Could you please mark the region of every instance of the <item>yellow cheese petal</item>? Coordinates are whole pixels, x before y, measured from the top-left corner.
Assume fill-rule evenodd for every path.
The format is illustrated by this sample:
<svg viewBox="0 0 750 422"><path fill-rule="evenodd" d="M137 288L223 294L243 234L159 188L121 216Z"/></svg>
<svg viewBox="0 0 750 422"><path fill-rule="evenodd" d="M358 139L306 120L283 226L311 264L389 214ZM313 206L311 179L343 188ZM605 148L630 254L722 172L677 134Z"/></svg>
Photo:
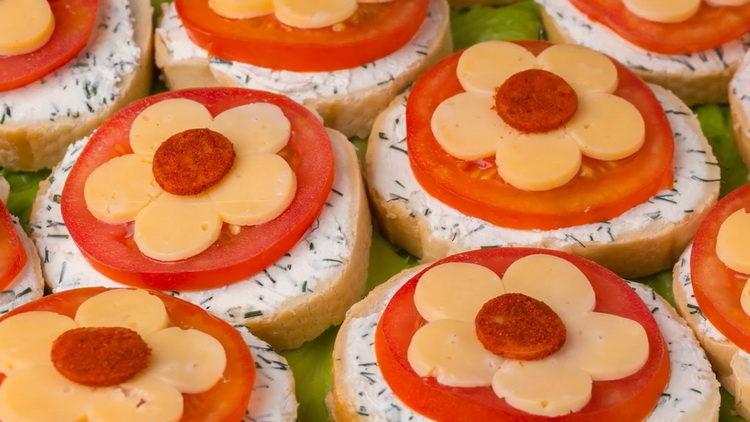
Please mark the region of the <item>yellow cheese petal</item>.
<svg viewBox="0 0 750 422"><path fill-rule="evenodd" d="M499 276L491 270L483 266L469 263L446 263L432 268L421 276L414 295L414 303L421 316L428 321L434 321L442 319L450 319L464 321L473 323L479 310L488 301L504 293L503 285Z"/></svg>
<svg viewBox="0 0 750 422"><path fill-rule="evenodd" d="M162 190L156 181L153 175L151 162L142 156L134 154L130 154L115 158L101 165L92 172L87 179L84 188L84 196L88 210L98 219L111 224L119 224L132 221L138 213L155 198L161 194Z"/></svg>
<svg viewBox="0 0 750 422"><path fill-rule="evenodd" d="M245 226L261 224L273 220L284 212L294 199L296 192L296 177L292 169L284 159L274 154L263 154L238 157L232 169L219 184L207 193L213 201L219 214L224 221L230 224Z"/></svg>
<svg viewBox="0 0 750 422"><path fill-rule="evenodd" d="M750 3L750 0L706 0L706 3L712 6L740 6L745 4Z"/></svg>
<svg viewBox="0 0 750 422"><path fill-rule="evenodd" d="M579 146L561 130L547 133L535 134L520 134L515 138L503 139L498 145L496 152L496 161L499 173L506 182L519 189L527 191L544 191L554 189L565 185L577 175L580 169L582 157Z"/></svg>
<svg viewBox="0 0 750 422"><path fill-rule="evenodd" d="M81 327L123 327L131 329L143 336L164 328L169 324L169 318L162 300L144 290L122 289L116 289L101 293L88 299L79 306L74 319Z"/></svg>
<svg viewBox="0 0 750 422"><path fill-rule="evenodd" d="M492 380L492 386L495 393L506 400L508 404L518 409L534 415L550 417L563 416L581 409L588 403L591 397L592 381L589 375L585 372L573 367L562 365L553 359L545 359L538 361L508 361L504 363Z"/></svg>
<svg viewBox="0 0 750 422"><path fill-rule="evenodd" d="M226 353L221 343L213 337L200 331L193 329L184 330L177 327L169 327L146 336L145 341L151 349L151 358L150 365L145 371L144 376L153 376L172 386L183 393L196 394L209 390L221 379L226 366Z"/></svg>
<svg viewBox="0 0 750 422"><path fill-rule="evenodd" d="M628 10L634 14L644 19L656 22L667 23L672 23L681 22L687 20L697 13L701 5L701 0L624 0L624 3Z"/></svg>
<svg viewBox="0 0 750 422"><path fill-rule="evenodd" d="M85 422L85 417L89 404L89 400L94 393L92 389L69 381L54 368L50 362L46 365L34 366L17 371L3 381L0 387L0 419L4 422Z"/></svg>
<svg viewBox="0 0 750 422"><path fill-rule="evenodd" d="M183 396L179 391L170 385L151 377L142 376L113 388L108 388L98 392L92 401L88 416L88 422L130 422L137 421L160 422L178 422L183 414Z"/></svg>
<svg viewBox="0 0 750 422"><path fill-rule="evenodd" d="M503 277L503 282L508 293L521 293L544 302L559 314L570 315L580 315L593 310L596 303L595 294L588 279L575 265L564 259L555 256L544 254L537 254L524 257L516 261L508 267Z"/></svg>
<svg viewBox="0 0 750 422"><path fill-rule="evenodd" d="M219 15L231 19L246 19L270 14L274 12L273 0L209 0L209 7Z"/></svg>
<svg viewBox="0 0 750 422"><path fill-rule="evenodd" d="M745 274L750 274L750 244L747 239L750 234L750 214L744 209L739 209L727 218L722 224L719 230L716 241L716 253L720 260L729 268L735 271Z"/></svg>
<svg viewBox="0 0 750 422"><path fill-rule="evenodd" d="M525 48L513 43L502 41L488 41L472 46L462 53L457 66L457 77L465 90L494 96L496 90L511 76L522 71L534 68L536 64L536 57Z"/></svg>
<svg viewBox="0 0 750 422"><path fill-rule="evenodd" d="M211 129L224 135L233 143L237 155L264 153L274 154L282 150L288 143L291 133L291 123L278 106L266 103L255 103L237 107L224 111L216 117L211 125Z"/></svg>
<svg viewBox="0 0 750 422"><path fill-rule="evenodd" d="M566 320L567 334L566 342L562 349L555 355L561 362L575 366L589 373L594 380L603 381L620 379L631 375L639 371L647 361L649 354L649 344L645 329L636 321L609 314L593 312L584 316Z"/></svg>
<svg viewBox="0 0 750 422"><path fill-rule="evenodd" d="M575 116L566 126L566 131L578 144L584 155L601 160L617 160L625 158L640 150L645 141L645 123L643 117L637 108L630 102L620 97L608 94L594 94L580 97L579 108Z"/></svg>
<svg viewBox="0 0 750 422"><path fill-rule="evenodd" d="M298 28L324 28L346 20L354 14L357 9L357 0L318 0L314 1L306 0L273 0L277 19L287 25Z"/></svg>
<svg viewBox="0 0 750 422"><path fill-rule="evenodd" d="M162 143L175 134L191 129L202 128L208 128L212 121L212 117L208 110L200 103L186 99L167 99L154 104L142 111L135 119L130 130L130 145L134 152L150 158Z"/></svg>
<svg viewBox="0 0 750 422"><path fill-rule="evenodd" d="M540 54L537 59L541 68L556 74L564 79L580 93L613 93L617 88L619 82L617 69L614 64L607 56L585 47L574 45L561 44L549 47Z"/></svg>
<svg viewBox="0 0 750 422"><path fill-rule="evenodd" d="M165 192L145 208L136 216L134 228L134 240L141 252L147 256L160 261L175 261L185 259L196 255L202 252L212 245L219 237L222 226L222 221L213 203L207 195L189 196L176 196Z"/></svg>
<svg viewBox="0 0 750 422"><path fill-rule="evenodd" d="M53 34L55 25L54 16L47 0L2 0L0 4L0 56L7 56L20 55L32 52L44 46Z"/></svg>
<svg viewBox="0 0 750 422"><path fill-rule="evenodd" d="M498 115L493 109L493 101L491 96L483 94L464 92L447 99L438 106L431 119L431 125L434 136L443 149L449 154L457 158L465 160L474 160L491 156L495 153L497 146L501 139L511 137L514 132Z"/></svg>
<svg viewBox="0 0 750 422"><path fill-rule="evenodd" d="M493 354L485 349L475 334L474 324L469 322L450 320L439 320L428 324L420 328L414 335L408 348L407 357L412 369L419 375L423 377L435 377L440 384L457 387L478 387L491 385L492 377L502 362L502 358Z"/></svg>
<svg viewBox="0 0 750 422"><path fill-rule="evenodd" d="M6 375L11 374L18 369L51 363L50 357L53 341L63 333L76 327L76 323L69 317L52 312L40 311L33 311L18 314L0 322L0 371Z"/></svg>

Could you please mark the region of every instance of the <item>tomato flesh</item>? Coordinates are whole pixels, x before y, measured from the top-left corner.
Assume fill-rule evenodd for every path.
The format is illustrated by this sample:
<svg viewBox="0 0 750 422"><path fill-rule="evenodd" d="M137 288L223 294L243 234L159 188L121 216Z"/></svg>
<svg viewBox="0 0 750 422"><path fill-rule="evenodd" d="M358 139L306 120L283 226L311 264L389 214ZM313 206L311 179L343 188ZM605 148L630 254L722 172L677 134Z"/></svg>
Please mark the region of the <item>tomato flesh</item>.
<svg viewBox="0 0 750 422"><path fill-rule="evenodd" d="M63 191L61 207L63 218L72 238L94 268L109 278L127 285L162 290L195 290L219 287L245 279L274 263L295 245L319 215L332 188L334 171L333 153L329 138L323 126L308 109L283 96L264 92L241 89L220 88L216 89L198 89L170 92L141 100L120 111L100 127L88 142L69 175ZM139 251L132 238L132 223L113 225L100 221L89 212L84 199L84 184L92 171L114 157L132 153L129 141L129 130L136 116L150 105L170 98L186 98L202 103L214 116L228 109L249 103L266 102L280 107L292 124L292 136L282 154L294 171L297 179L297 192L291 205L277 218L267 223L255 226L242 227L238 234L230 234L226 224L219 239L208 249L200 254L182 261L162 262L147 257Z"/></svg>
<svg viewBox="0 0 750 422"><path fill-rule="evenodd" d="M660 23L647 20L632 13L624 4L622 0L569 0L573 5L594 21L600 22L628 41L649 51L662 54L678 55L701 52L713 49L739 38L750 30L750 5L715 7L704 2L697 14L685 21L676 23Z"/></svg>
<svg viewBox="0 0 750 422"><path fill-rule="evenodd" d="M194 305L187 302L159 292L149 292L163 300L172 325L185 329L196 329L214 337L222 344L227 356L227 364L221 381L208 391L198 394L183 394L184 406L181 422L221 422L241 420L249 405L255 379L255 367L253 355L240 334L234 327ZM34 311L46 311L53 312L73 318L79 306L91 297L111 289L95 287L71 290L47 296L22 306L3 316L0 321L13 315Z"/></svg>
<svg viewBox="0 0 750 422"><path fill-rule="evenodd" d="M590 422L605 421L627 422L644 419L654 408L668 382L670 371L668 351L652 314L635 292L617 275L587 260L559 252L535 249L503 249L495 248L464 253L436 262L433 266L448 262L467 262L486 266L500 275L516 260L532 254L550 254L566 259L577 266L589 279L596 295L596 311L617 315L637 321L646 331L650 347L649 358L641 370L635 374L619 380L594 382L591 400L581 411L565 416L565 420ZM419 315L413 299L416 286L427 268L404 285L393 297L382 315L377 327L375 345L378 364L389 386L400 400L423 416L441 421L521 420L532 421L549 419L528 414L512 407L496 396L490 387L476 388L460 388L443 386L433 378L422 378L412 370L407 358L408 347L414 334L426 321Z"/></svg>
<svg viewBox="0 0 750 422"><path fill-rule="evenodd" d="M427 14L429 0L396 0L384 3L359 3L356 13L345 21L332 27L316 29L303 29L290 27L280 23L273 14L256 18L235 20L222 17L210 8L207 0L175 0L176 10L192 40L211 54L223 59L241 62L272 69L304 72L331 71L352 68L369 63L393 53L408 43L418 30Z"/></svg>
<svg viewBox="0 0 750 422"><path fill-rule="evenodd" d="M16 278L24 268L27 262L27 255L22 241L17 231L14 223L12 217L4 205L0 204L0 290L5 290Z"/></svg>
<svg viewBox="0 0 750 422"><path fill-rule="evenodd" d="M55 19L55 29L50 39L44 46L33 52L16 56L0 56L0 92L17 88L37 81L65 64L75 57L87 45L96 22L99 0L48 0Z"/></svg>
<svg viewBox="0 0 750 422"><path fill-rule="evenodd" d="M742 209L750 210L750 185L746 185L723 198L706 216L693 241L690 266L694 292L702 313L712 324L730 340L743 350L750 350L750 317L743 310L740 303L743 287L750 277L750 274L743 274L733 271L720 260L716 253L717 236L723 222L736 211Z"/></svg>
<svg viewBox="0 0 750 422"><path fill-rule="evenodd" d="M411 167L419 183L429 194L462 213L482 219L498 226L524 230L547 230L606 221L616 217L649 199L663 189L671 187L673 175L674 138L669 122L660 104L648 86L624 66L613 60L618 70L620 83L615 94L629 101L639 109L646 124L646 140L642 148L631 156L622 160L606 162L584 157L581 169L587 169L563 187L543 192L531 192L518 189L504 182L499 175L493 158L469 162L455 158L444 151L437 141L431 129L431 120L435 110L444 100L464 91L455 73L461 52L445 59L425 74L415 83L407 103L407 142ZM537 55L552 44L544 42L517 42Z"/></svg>

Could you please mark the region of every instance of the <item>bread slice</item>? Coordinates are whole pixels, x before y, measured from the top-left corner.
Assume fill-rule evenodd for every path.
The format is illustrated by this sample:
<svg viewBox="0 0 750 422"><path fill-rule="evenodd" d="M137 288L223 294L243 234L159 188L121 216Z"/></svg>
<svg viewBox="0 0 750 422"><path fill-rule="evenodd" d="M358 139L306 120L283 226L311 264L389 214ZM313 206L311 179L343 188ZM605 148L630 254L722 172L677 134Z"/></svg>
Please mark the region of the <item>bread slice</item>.
<svg viewBox="0 0 750 422"><path fill-rule="evenodd" d="M305 73L274 71L244 64L237 64L209 58L207 52L191 42L172 6L164 5L165 14L156 31L155 40L156 64L164 73L167 85L173 90L201 86L229 86L259 89L281 93L318 111L323 117L327 126L342 132L348 137L366 137L376 116L397 94L401 92L423 72L440 59L452 51L452 42L449 21L449 7L446 0L431 0L430 16L412 41L396 53L362 67L327 73L323 72ZM357 83L358 88L352 89L353 82Z"/></svg>
<svg viewBox="0 0 750 422"><path fill-rule="evenodd" d="M391 297L404 283L426 267L422 266L404 271L398 274L374 290L362 301L352 307L339 331L334 347L333 364L333 386L326 402L335 422L375 420L427 420L413 412L396 398L385 381L374 359L372 348L374 326ZM629 284L653 312L669 350L671 369L670 380L657 406L646 421L694 422L717 421L720 403L719 385L708 361L693 333L667 302L646 286L638 283ZM373 326L365 333L356 330L355 319L366 318L367 327ZM352 344L369 345L366 354L362 349L355 351L350 350ZM367 371L366 378L360 383L352 379L352 375L358 374Z"/></svg>
<svg viewBox="0 0 750 422"><path fill-rule="evenodd" d="M665 56L645 51L623 39L607 28L590 20L581 12L568 2L560 2L553 0L536 0L543 5L542 18L549 40L558 43L582 44L610 55L627 65L642 78L646 81L660 85L672 91L686 103L691 106L697 104L726 102L729 82L738 66L740 59L749 46L747 37L729 44L704 53L679 56ZM602 38L607 37L606 43ZM576 28L575 32L570 30Z"/></svg>
<svg viewBox="0 0 750 422"><path fill-rule="evenodd" d="M688 247L674 268L672 288L677 309L692 329L709 357L723 387L735 397L735 409L744 419L750 419L750 364L750 355L740 349L713 326L702 313L694 295L690 270L690 259L692 247Z"/></svg>
<svg viewBox="0 0 750 422"><path fill-rule="evenodd" d="M676 137L674 189L660 193L649 201L610 221L549 231L522 231L498 227L480 219L468 216L446 205L424 192L411 170L406 150L405 97L399 97L377 119L368 143L366 172L371 203L381 228L392 242L426 261L436 260L458 252L492 246L538 247L566 251L591 259L627 278L646 276L671 267L691 239L704 215L717 200L720 186L719 168L697 120L690 109L671 93L656 86L651 87L666 109Z"/></svg>
<svg viewBox="0 0 750 422"><path fill-rule="evenodd" d="M170 292L175 296L196 304L235 325L246 325L253 333L279 350L295 348L315 338L329 327L340 323L349 307L362 297L365 291L372 227L363 183L354 147L343 135L331 131L330 135L336 161L336 177L333 190L319 218L298 243L282 258L262 272L227 286L210 290ZM53 292L82 287L123 287L94 270L77 247L63 221L60 209L60 198L68 173L79 155L85 140L72 145L62 162L53 171L50 177L42 183L30 219L31 233L40 254L44 256L43 269L47 283Z"/></svg>
<svg viewBox="0 0 750 422"><path fill-rule="evenodd" d="M153 9L149 0L111 0L115 1L129 1L134 19L134 38L141 51L140 59L134 71L119 82L120 96L93 114L76 117L63 117L50 121L46 115L32 120L16 121L0 125L0 166L12 170L33 171L45 168L51 168L61 160L69 144L90 133L114 112L136 99L147 95L150 89L152 72L152 53ZM2 103L2 93L0 93L0 103Z"/></svg>
<svg viewBox="0 0 750 422"><path fill-rule="evenodd" d="M733 78L730 87L729 100L735 136L735 141L741 156L746 165L750 166L750 52L744 58Z"/></svg>

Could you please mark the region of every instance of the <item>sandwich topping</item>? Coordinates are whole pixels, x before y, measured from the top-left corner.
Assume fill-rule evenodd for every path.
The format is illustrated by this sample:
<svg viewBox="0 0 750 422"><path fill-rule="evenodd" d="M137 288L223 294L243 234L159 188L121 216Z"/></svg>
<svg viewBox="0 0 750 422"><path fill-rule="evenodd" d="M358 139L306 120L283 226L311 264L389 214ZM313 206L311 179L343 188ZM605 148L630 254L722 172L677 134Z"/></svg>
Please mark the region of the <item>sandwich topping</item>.
<svg viewBox="0 0 750 422"><path fill-rule="evenodd" d="M498 172L505 181L519 189L531 191L551 190L565 185L580 173L583 155L597 160L610 161L625 159L638 151L645 142L645 122L638 109L631 102L613 94L619 85L617 70L610 58L588 49L570 45L553 45L536 57L524 47L509 42L487 42L470 48L463 53L458 63L457 76L465 91L447 99L438 106L432 118L432 128L438 142L452 156L467 161L495 156Z"/></svg>
<svg viewBox="0 0 750 422"><path fill-rule="evenodd" d="M583 420L643 420L659 401L669 378L669 357L662 337L651 312L623 280L607 270L583 259L560 253L534 249L496 248L469 252L444 259L418 274L401 286L390 299L377 324L374 349L380 371L395 396L412 410L428 418L446 420L525 420L533 416L550 417L574 416Z"/></svg>
<svg viewBox="0 0 750 422"><path fill-rule="evenodd" d="M747 243L748 235L750 235L750 215L746 209L743 208L736 211L727 218L721 225L719 229L716 241L716 254L721 261L730 269L739 274L750 274L750 247ZM745 283L740 298L740 304L743 310L746 314L750 315L750 283Z"/></svg>
<svg viewBox="0 0 750 422"><path fill-rule="evenodd" d="M395 0L331 0L312 2L308 0L209 0L209 5L217 14L230 19L245 19L274 14L281 23L293 27L306 29L313 28L322 28L337 24L349 18L357 11L358 3L384 3Z"/></svg>
<svg viewBox="0 0 750 422"><path fill-rule="evenodd" d="M357 68L376 61L399 50L410 42L425 21L431 0L328 0L322 1L300 0L176 0L174 4L179 18L192 42L207 51L212 56L228 61L248 64L268 69L298 72L326 72Z"/></svg>
<svg viewBox="0 0 750 422"><path fill-rule="evenodd" d="M673 183L674 135L664 110L651 89L623 65L595 51L579 46L532 42L489 41L475 45L442 61L415 82L407 102L406 119L408 156L413 174L423 189L433 197L464 214L507 228L549 230L610 220L643 203Z"/></svg>
<svg viewBox="0 0 750 422"><path fill-rule="evenodd" d="M297 178L288 163L278 154L289 142L291 125L279 107L271 104L257 103L229 109L214 118L202 104L188 99L171 99L152 105L137 116L130 131L130 143L133 153L120 156L105 163L92 172L85 184L86 205L93 215L105 222L116 224L134 221L134 242L145 255L161 261L176 261L192 257L206 250L218 239L224 223L240 226L259 225L275 219L287 208L295 196Z"/></svg>
<svg viewBox="0 0 750 422"><path fill-rule="evenodd" d="M625 40L649 52L667 55L688 55L692 53L706 53L725 44L739 39L750 30L750 1L744 0L570 0L571 4L585 15L588 20L602 24Z"/></svg>
<svg viewBox="0 0 750 422"><path fill-rule="evenodd" d="M227 351L218 339L198 329L177 327L180 322L170 318L169 311L162 299L145 291L120 289L99 292L82 301L77 309L69 302L67 311L33 310L13 314L0 322L0 369L5 376L0 387L0 417L4 420L20 420L39 421L58 420L125 421L130 420L177 421L187 412L188 403L182 394L197 395L208 392L221 380L227 368ZM30 402L44 396L44 406Z"/></svg>
<svg viewBox="0 0 750 422"><path fill-rule="evenodd" d="M576 412L586 406L591 398L593 382L617 380L637 373L649 358L649 342L643 326L634 320L606 313L595 312L596 300L594 292L586 276L567 260L549 255L530 255L511 263L502 278L486 267L467 263L448 263L433 267L421 276L414 295L414 302L419 314L428 322L414 334L408 349L409 362L416 373L423 377L434 377L440 384L453 387L491 387L497 396L516 408L535 415L554 417Z"/></svg>

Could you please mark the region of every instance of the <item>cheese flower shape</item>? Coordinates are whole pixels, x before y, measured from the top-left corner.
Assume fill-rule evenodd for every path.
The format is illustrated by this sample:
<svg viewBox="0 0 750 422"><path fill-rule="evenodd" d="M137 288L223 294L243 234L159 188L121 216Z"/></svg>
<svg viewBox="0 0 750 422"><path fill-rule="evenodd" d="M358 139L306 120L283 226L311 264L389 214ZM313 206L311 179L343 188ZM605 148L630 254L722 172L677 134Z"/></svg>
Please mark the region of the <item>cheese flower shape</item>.
<svg viewBox="0 0 750 422"><path fill-rule="evenodd" d="M245 19L272 14L283 24L293 27L305 29L323 28L343 22L354 14L358 7L358 3L385 3L393 0L255 0L209 0L209 5L218 15L231 19Z"/></svg>
<svg viewBox="0 0 750 422"><path fill-rule="evenodd" d="M747 243L747 236L750 231L750 214L744 209L739 209L727 218L722 224L719 230L716 241L716 253L719 259L730 269L736 272L747 275L750 274L750 248ZM743 310L747 315L750 315L750 279L745 284L740 297L740 303Z"/></svg>
<svg viewBox="0 0 750 422"><path fill-rule="evenodd" d="M23 55L34 51L45 45L53 34L55 26L55 20L48 0L13 0L11 1L0 1L0 56Z"/></svg>
<svg viewBox="0 0 750 422"><path fill-rule="evenodd" d="M507 269L502 279L493 271L483 266L467 263L447 263L434 267L422 275L417 285L414 297L416 308L427 323L414 334L408 349L408 359L413 370L422 377L434 377L442 385L467 388L491 386L498 397L505 399L510 406L534 415L552 417L563 416L582 409L591 399L593 381L617 380L638 372L648 360L650 347L645 329L635 321L614 315L594 312L596 302L594 290L585 275L569 261L550 255L529 255L516 261ZM505 358L488 351L485 340L480 340L479 317L490 302L510 295L542 302L558 316L565 328L564 344L558 344L556 350L544 357L527 360ZM538 317L539 313L523 312L511 329L521 326L537 328L492 337L488 340L502 342L515 337L523 347L514 347L514 351L542 350L536 347L546 342L537 340L546 327L538 324L550 320ZM507 315L492 321L507 321Z"/></svg>
<svg viewBox="0 0 750 422"><path fill-rule="evenodd" d="M213 337L198 330L169 327L169 318L162 300L144 290L110 290L92 297L80 305L74 318L48 311L32 311L9 317L0 323L0 370L6 377L0 386L0 418L4 421L73 422L85 420L91 422L126 422L130 421L177 422L183 414L183 394L193 394L208 391L222 378L226 365L226 353L221 343ZM111 385L93 387L72 381L59 371L58 362L52 363L56 348L65 336L80 330L82 327L128 328L136 338L140 337L150 349L147 366L131 378ZM88 344L81 342L67 351L73 356L102 357L106 343ZM108 350L115 360L131 355L134 351ZM107 377L113 374L106 371L100 375ZM98 366L89 362L84 367Z"/></svg>
<svg viewBox="0 0 750 422"><path fill-rule="evenodd" d="M436 108L431 121L432 131L437 141L447 153L459 159L468 161L495 157L499 174L506 182L519 189L529 191L545 191L564 186L581 172L583 155L598 160L620 160L637 152L645 143L645 122L638 109L627 100L612 94L618 87L618 71L610 59L601 54L580 46L556 45L549 47L536 57L524 47L510 42L492 41L474 45L461 54L457 67L457 77L465 91L445 100Z"/></svg>
<svg viewBox="0 0 750 422"><path fill-rule="evenodd" d="M137 116L130 130L129 140L133 153L116 157L95 169L88 177L84 190L86 205L95 218L111 224L134 222L133 239L143 255L161 261L174 261L189 258L206 250L219 238L224 223L236 226L260 225L276 218L290 205L296 193L296 176L287 162L278 154L287 144L291 135L291 124L279 107L266 103L252 103L229 109L214 118L202 104L188 99L169 99L151 105Z"/></svg>
<svg viewBox="0 0 750 422"><path fill-rule="evenodd" d="M674 23L686 21L698 13L702 5L702 0L624 0L624 4L627 9L634 14L646 20L663 23ZM748 3L748 0L705 0L706 5L717 7L723 7L740 6Z"/></svg>

